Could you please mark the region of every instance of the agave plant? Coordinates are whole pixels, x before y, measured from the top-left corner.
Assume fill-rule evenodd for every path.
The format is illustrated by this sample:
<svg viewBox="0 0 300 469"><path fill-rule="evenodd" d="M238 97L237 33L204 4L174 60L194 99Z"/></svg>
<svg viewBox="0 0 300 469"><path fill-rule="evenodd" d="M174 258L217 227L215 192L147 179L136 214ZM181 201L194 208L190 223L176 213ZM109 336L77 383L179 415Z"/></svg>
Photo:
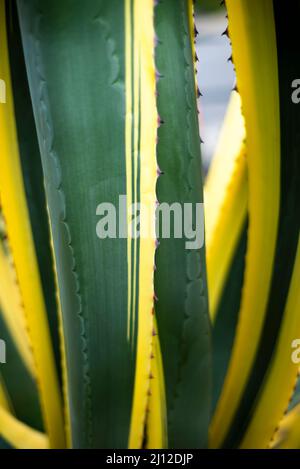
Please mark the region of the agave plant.
<svg viewBox="0 0 300 469"><path fill-rule="evenodd" d="M293 2L294 15L284 0L227 0L228 28L239 91L233 91L217 148L204 188L206 245L187 248L188 234L177 237L173 226L169 237L139 236L132 224L132 204L155 207L190 204L201 209L203 192L197 100L194 6L192 0L89 0L85 2L66 0L0 1L0 77L5 84L6 102L0 105L0 338L6 346L6 363L0 367L0 446L22 448L241 448L300 447L300 417L297 390L298 365L291 358L294 340L300 338L299 147L300 112L291 99L292 83L300 70L297 23L300 1ZM114 236L99 237L100 204L116 208L121 194L125 196L125 232ZM139 213L140 233L149 221ZM157 213L154 209L150 222L154 226Z"/></svg>

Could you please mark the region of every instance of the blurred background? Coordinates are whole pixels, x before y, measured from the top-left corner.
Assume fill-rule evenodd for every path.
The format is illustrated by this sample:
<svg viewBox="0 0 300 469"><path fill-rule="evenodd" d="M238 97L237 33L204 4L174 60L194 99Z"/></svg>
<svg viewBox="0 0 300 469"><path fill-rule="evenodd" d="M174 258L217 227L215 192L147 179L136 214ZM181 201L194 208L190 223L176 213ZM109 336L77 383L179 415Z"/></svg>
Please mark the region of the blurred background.
<svg viewBox="0 0 300 469"><path fill-rule="evenodd" d="M196 7L196 23L199 34L197 38L196 48L199 61L197 65L198 73L198 82L200 91L202 95L198 100L198 107L200 111L200 131L201 137L204 143L201 145L203 166L206 173L214 151L218 136L226 110L231 91L235 85L235 75L232 62L227 60L231 55L231 48L229 40L227 36L221 34L226 30L228 22L226 16L226 11L224 7L220 6L220 0L201 0L200 5Z"/></svg>

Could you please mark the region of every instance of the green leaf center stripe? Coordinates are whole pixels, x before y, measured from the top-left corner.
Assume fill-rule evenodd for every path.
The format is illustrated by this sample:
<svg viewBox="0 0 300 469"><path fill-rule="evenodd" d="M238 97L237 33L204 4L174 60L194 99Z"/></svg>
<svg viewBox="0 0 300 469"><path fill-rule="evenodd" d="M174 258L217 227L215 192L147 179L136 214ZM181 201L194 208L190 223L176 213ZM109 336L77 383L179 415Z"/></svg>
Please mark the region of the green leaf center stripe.
<svg viewBox="0 0 300 469"><path fill-rule="evenodd" d="M135 189L134 178L134 127L133 123L134 115L134 36L133 13L133 6L134 0L125 0L125 7L124 11L125 15L125 46L126 60L125 79L126 97L125 141L126 175L127 214L127 245L128 285L127 339L130 343L132 332L132 318L133 298L134 282L133 284L134 268L133 257L134 239L130 236L131 216L129 209L135 197L134 194Z"/></svg>
<svg viewBox="0 0 300 469"><path fill-rule="evenodd" d="M136 237L136 232L134 234L134 238L132 241L134 245L133 255L132 260L134 267L134 277L133 275L134 287L133 291L134 293L134 300L132 306L132 312L133 316L132 323L132 340L134 355L135 357L136 351L136 343L139 319L138 316L138 309L139 287L139 273L140 251L140 236ZM140 181L141 159L140 151L141 133L141 97L140 93L141 91L140 82L141 78L140 71L140 60L139 62L138 92L138 109L139 109L137 117L138 121L137 138L137 157L135 160L135 169L134 174L136 175L135 180L136 181L135 196L134 203L140 203L140 196L141 198L140 189ZM134 227L136 231L137 226L135 223ZM137 211L135 211L135 216L137 216Z"/></svg>
<svg viewBox="0 0 300 469"><path fill-rule="evenodd" d="M140 204L140 155L141 109L140 82L141 78L140 61L140 49L139 38L135 31L135 9L134 0L126 0L130 5L130 31L126 30L125 34L130 36L130 46L131 44L130 59L126 64L126 68L132 68L130 73L131 81L126 83L126 91L131 99L130 111L131 137L131 143L130 150L126 156L126 160L130 158L130 162L127 162L127 170L131 164L131 170L128 175L128 182L131 186L131 192L127 186L127 196L128 200L127 205L129 211L129 205L135 207L133 213L129 213L128 222L128 242L129 246L128 255L128 261L130 266L128 303L129 307L128 316L128 336L132 351L133 359L135 363L136 344L138 325L138 300L139 290L138 286L139 266L139 237L137 237L137 226L135 222L138 212L135 204ZM127 89L130 85L130 90Z"/></svg>

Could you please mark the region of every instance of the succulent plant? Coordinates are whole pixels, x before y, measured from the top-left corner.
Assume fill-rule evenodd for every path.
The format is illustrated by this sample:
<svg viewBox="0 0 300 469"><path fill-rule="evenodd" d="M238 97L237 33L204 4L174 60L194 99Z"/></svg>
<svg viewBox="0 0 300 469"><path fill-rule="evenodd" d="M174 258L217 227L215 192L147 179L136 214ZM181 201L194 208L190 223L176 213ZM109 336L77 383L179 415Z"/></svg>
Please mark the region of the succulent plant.
<svg viewBox="0 0 300 469"><path fill-rule="evenodd" d="M238 85L232 93L216 152L206 180L202 174L197 99L201 96L197 85L194 8L193 0L90 0L84 1L58 0L0 1L0 78L5 82L6 102L0 104L0 338L6 344L6 363L0 365L0 447L31 448L247 448L300 447L300 422L296 386L299 366L291 357L300 336L300 249L299 239L300 171L299 110L291 97L300 67L297 26L300 1L294 0L293 12L284 0L227 0L228 30ZM168 235L157 228L164 208L172 222ZM184 218L186 205L191 209L179 237L175 213Z"/></svg>

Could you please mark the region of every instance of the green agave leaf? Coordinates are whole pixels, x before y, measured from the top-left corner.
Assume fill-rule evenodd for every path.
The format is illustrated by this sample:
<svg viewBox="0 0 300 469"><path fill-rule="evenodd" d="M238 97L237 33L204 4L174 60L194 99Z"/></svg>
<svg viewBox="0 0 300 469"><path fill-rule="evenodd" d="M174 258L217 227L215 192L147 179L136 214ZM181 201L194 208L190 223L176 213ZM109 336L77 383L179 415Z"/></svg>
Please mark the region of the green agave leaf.
<svg viewBox="0 0 300 469"><path fill-rule="evenodd" d="M15 345L12 337L3 317L0 308L0 333L1 339L5 341L6 345L7 364L1 365L1 377L4 382L16 417L25 423L34 428L41 431L43 430L43 424L39 402L39 397L35 380L26 366Z"/></svg>
<svg viewBox="0 0 300 469"><path fill-rule="evenodd" d="M43 430L43 426L36 383L26 367L14 345L14 343L2 318L0 312L0 323L1 337L6 343L7 363L1 369L1 374L11 399L11 400L16 416L25 423L41 431Z"/></svg>
<svg viewBox="0 0 300 469"><path fill-rule="evenodd" d="M50 438L33 430L4 410L0 409L4 437L7 431L8 439L15 442L19 448L24 446L18 439L22 434L25 439L24 445L49 446L49 439L52 447L64 447L64 436L61 407L60 392L55 365L39 269L35 249L25 191L20 158L15 118L14 100L12 88L8 48L5 1L0 0L0 19L1 23L0 34L0 70L6 84L6 104L0 108L0 127L1 135L0 144L1 148L0 155L1 162L0 187L1 209L3 210L15 276L11 285L17 280L20 293L20 300L14 303L14 308L10 311L9 304L11 291L6 298L4 291L0 302L5 305L4 311L7 324L11 323L16 311L22 302L22 313L24 325L28 332L28 338L34 360L34 366L30 366L28 360L29 356L16 330L14 337L19 348L22 352L22 358L27 364L35 375L37 381L41 406L46 430ZM2 271L9 270L5 268L5 261L2 256L1 263ZM6 282L4 273L5 288L11 290L10 283Z"/></svg>
<svg viewBox="0 0 300 469"><path fill-rule="evenodd" d="M138 242L125 239L98 239L96 232L96 209L101 202L109 202L118 207L119 195L127 194L130 201L143 201L145 197L155 200L156 167L155 162L155 143L157 119L155 104L155 73L153 57L154 37L151 18L153 1L144 2L143 7L150 18L146 28L140 28L141 2L114 0L110 2L98 0L81 3L68 0L63 3L56 1L17 2L27 69L42 160L53 240L65 339L72 440L74 447L134 447L142 445L150 376L150 362L152 331L154 240L140 246Z"/></svg>
<svg viewBox="0 0 300 469"><path fill-rule="evenodd" d="M105 240L100 242L96 236L96 208L103 200L117 205L117 195L126 193L126 169L123 155L125 143L124 127L124 21L123 2L115 2L109 8L99 1L86 4L53 1L45 2L34 1L29 5L24 2L18 2L25 54L45 177L62 308L66 346L73 447L110 446L127 447L133 389L134 363L124 332L127 325L124 309L127 299L126 241Z"/></svg>
<svg viewBox="0 0 300 469"><path fill-rule="evenodd" d="M186 249L187 238L176 239L172 230L170 239L160 238L156 254L155 293L157 300L155 304L155 312L161 348L165 387L168 443L170 448L206 447L207 443L207 434L210 410L210 398L211 384L210 367L211 361L210 350L206 271L205 264L205 248L197 249ZM157 183L157 199L160 204L179 202L183 208L184 203L199 203L203 202L201 165L194 69L193 42L194 29L189 2L165 0L157 4L155 12L155 27L158 40L156 51L156 66L161 77L157 85L157 104L160 118L163 122L158 131L157 160L161 173Z"/></svg>
<svg viewBox="0 0 300 469"><path fill-rule="evenodd" d="M233 257L230 268L223 287L219 305L216 312L216 318L213 325L212 334L213 362L213 412L214 412L221 392L230 359L231 354L238 321L238 315L240 306L245 266L245 259L247 244L247 222L242 231L239 242Z"/></svg>
<svg viewBox="0 0 300 469"><path fill-rule="evenodd" d="M213 374L213 412L215 411L226 375L230 359L235 336L241 302L242 289L244 277L248 227L247 214L248 197L247 158L245 147L245 128L244 119L241 112L241 100L237 91L232 91L228 106L214 155L205 182L205 222L210 313L212 324Z"/></svg>
<svg viewBox="0 0 300 469"><path fill-rule="evenodd" d="M292 288L292 281L297 274L296 259L299 231L299 218L296 213L299 202L299 176L298 137L297 126L298 112L290 97L290 88L294 75L297 75L298 54L296 36L296 27L285 28L291 11L280 2L274 1L274 28L276 33L280 110L280 138L281 142L280 165L279 220L278 224L272 274L264 314L264 319L257 343L254 357L239 404L235 411L229 430L223 442L224 447L267 447L278 423L288 404L297 375L297 367L291 363L289 350L292 339L299 329L296 308L288 298ZM237 41L237 26L235 14L241 14L242 9L249 11L247 19L254 13L257 6L253 6L253 13L250 5L241 1L234 5L229 1L229 35L233 24L233 53L242 47ZM243 73L239 74L245 65L238 51L236 64L238 79L243 80L241 92L242 102L246 95L244 90L245 80ZM243 28L248 29L249 39L257 33L257 27L251 29L251 22L246 20ZM273 2L264 2L263 8L273 8ZM220 334L226 323L220 318ZM268 204L275 203L275 194ZM249 114L250 108L246 106L246 118ZM220 346L220 336L216 342ZM221 376L219 368L216 375ZM274 393L274 389L278 389L278 393ZM294 8L300 8L295 3ZM219 388L215 391L219 393Z"/></svg>
<svg viewBox="0 0 300 469"><path fill-rule="evenodd" d="M248 168L249 194L248 199L249 225L247 237L247 257L238 326L233 346L229 365L221 395L211 424L211 445L214 447L235 445L233 441L226 438L244 393L252 369L263 327L274 262L279 215L280 181L280 139L276 36L272 2L268 0L250 2L246 0L228 1L226 3L229 20L229 34L232 41L233 57L237 75L237 84L241 98L247 138L246 149Z"/></svg>
<svg viewBox="0 0 300 469"><path fill-rule="evenodd" d="M84 4L34 1L29 5L20 0L18 6L27 68L42 159L54 245L65 337L72 436L74 447L132 447L141 445L151 377L150 371L152 332L154 242L104 239L100 241L96 236L96 208L101 201L118 204L118 194L127 194L131 201L155 201L156 169L155 145L157 118L155 103L154 32L151 28L154 4L147 0L143 7L150 19L146 30L140 27L141 3L133 1L107 3L99 0ZM156 311L165 377L169 423L169 447L206 446L209 414L209 334L204 249L187 252L183 241L172 240L165 250L162 244L157 253L155 287L159 300ZM171 2L158 7L156 26L159 34L159 7L170 26L162 51L166 55L172 42L172 30L176 33L174 62L168 62L171 71L161 70L167 77L158 84L158 107L166 105L171 94L165 87L173 79L172 64L178 66L179 77L170 90L179 89L183 111L170 134L159 135L158 164L164 168L166 178L157 184L157 195L160 202L165 199L192 202L202 202L202 186L194 74L189 13L190 5L182 0L172 14ZM196 412L200 414L194 426L182 426L183 417ZM174 292L171 288L178 276L181 280L176 309L172 308ZM174 134L178 136L183 124L189 130L187 137L174 146ZM172 280L168 285L162 276L169 265ZM181 175L175 170L175 161L181 166ZM158 68L161 59L158 45L157 52ZM174 351L175 367L170 359Z"/></svg>
<svg viewBox="0 0 300 469"><path fill-rule="evenodd" d="M49 449L49 441L48 437L44 434L30 427L19 420L13 415L11 413L8 409L1 406L0 409L0 413L1 435L3 435L5 441L9 441L14 448L21 449Z"/></svg>
<svg viewBox="0 0 300 469"><path fill-rule="evenodd" d="M28 84L21 40L16 8L16 4L12 2L6 2L8 43L16 122L18 137L18 142L24 182L36 254L38 260L43 290L48 316L57 367L60 372L60 360L58 330L57 310L52 255L50 244L49 227L45 195L43 175L41 161Z"/></svg>
<svg viewBox="0 0 300 469"><path fill-rule="evenodd" d="M244 429L251 419L256 420L255 409L255 402L261 387L266 385L268 378L267 371L276 363L277 344L285 319L285 309L295 261L299 234L299 215L300 192L299 137L298 129L300 114L298 109L292 101L290 95L290 87L294 77L299 75L300 70L299 63L300 51L296 44L298 38L296 21L292 25L290 19L290 9L282 2L274 1L274 10L277 45L280 110L281 144L280 209L274 266L263 329L256 353L256 358L246 388L233 424L240 439L242 435L241 421ZM286 383L289 388L286 396L283 387L281 391L284 403L276 403L283 413L290 397L297 373L296 367L290 364L291 360L288 356L288 361L283 369L281 383ZM276 417L272 428L272 424L264 436L265 440L258 441L255 429L250 430L252 437L246 435L243 445L266 445L276 426ZM293 6L297 13L300 13L300 2L295 2ZM291 382L288 377L288 368L292 368ZM263 435L262 427L263 424L260 420L259 424ZM296 329L292 332L298 337ZM290 344L288 342L285 347L289 348ZM289 28L285 26L289 21ZM273 417L276 410L273 408ZM270 425L265 422L266 428ZM293 314L299 314L295 310Z"/></svg>
<svg viewBox="0 0 300 469"><path fill-rule="evenodd" d="M205 182L205 218L206 252L209 294L210 315L213 325L218 308L220 299L228 273L247 215L248 194L247 161L245 147L245 128L244 119L241 112L241 100L239 94L234 90L231 95L214 155Z"/></svg>

